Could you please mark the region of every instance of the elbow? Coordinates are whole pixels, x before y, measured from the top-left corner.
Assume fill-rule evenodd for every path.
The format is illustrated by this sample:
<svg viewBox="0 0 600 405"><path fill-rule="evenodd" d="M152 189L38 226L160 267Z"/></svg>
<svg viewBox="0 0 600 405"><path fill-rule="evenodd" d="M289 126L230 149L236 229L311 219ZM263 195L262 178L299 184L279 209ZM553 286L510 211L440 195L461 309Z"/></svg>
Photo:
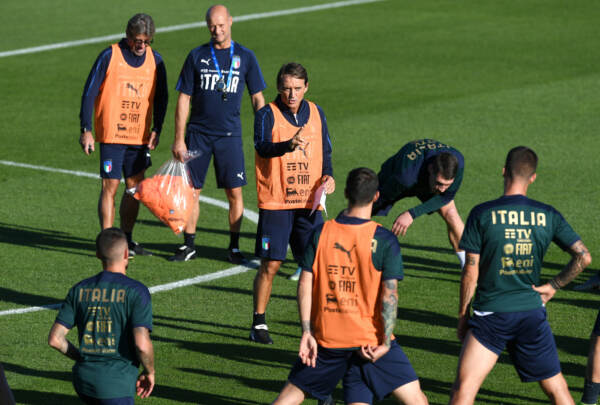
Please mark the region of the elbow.
<svg viewBox="0 0 600 405"><path fill-rule="evenodd" d="M584 268L589 266L592 262L592 258L590 253L587 250L582 257L583 263L582 263Z"/></svg>
<svg viewBox="0 0 600 405"><path fill-rule="evenodd" d="M55 349L60 350L61 345L61 341L60 340L55 334L51 333L48 335L48 339L47 341L49 346Z"/></svg>

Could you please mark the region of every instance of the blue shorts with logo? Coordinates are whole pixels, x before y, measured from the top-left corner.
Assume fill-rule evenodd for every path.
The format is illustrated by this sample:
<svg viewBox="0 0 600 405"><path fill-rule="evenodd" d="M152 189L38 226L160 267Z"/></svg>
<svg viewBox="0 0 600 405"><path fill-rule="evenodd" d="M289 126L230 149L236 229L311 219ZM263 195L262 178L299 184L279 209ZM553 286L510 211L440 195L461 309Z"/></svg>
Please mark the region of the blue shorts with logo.
<svg viewBox="0 0 600 405"><path fill-rule="evenodd" d="M216 177L217 187L230 189L244 186L247 184L242 141L242 137L231 137L223 136L205 135L189 128L185 140L186 145L189 151L200 151L201 155L188 163L188 166L194 188L199 189L203 188L204 183L211 159L214 155L214 165Z"/></svg>
<svg viewBox="0 0 600 405"><path fill-rule="evenodd" d="M474 314L468 324L473 335L480 343L493 352L498 355L506 348L522 382L540 381L552 377L561 372L561 369L553 334L547 319L546 309L541 307L536 309L527 311L502 313L498 312L482 316Z"/></svg>
<svg viewBox="0 0 600 405"><path fill-rule="evenodd" d="M311 210L307 209L271 210L260 209L255 245L255 254L257 257L275 260L285 260L287 253L287 247L289 243L296 262L301 258L309 242L314 227L323 223L323 218L320 211L316 211L310 216Z"/></svg>
<svg viewBox="0 0 600 405"><path fill-rule="evenodd" d="M152 165L150 153L147 145L134 145L114 144L100 143L100 176L104 179L121 179L122 174L126 179L143 172Z"/></svg>
<svg viewBox="0 0 600 405"><path fill-rule="evenodd" d="M315 368L307 366L298 358L289 375L288 380L303 391L320 400L324 400L335 388L338 382L343 378L344 399L345 403L361 402L371 404L375 396L380 401L399 387L418 379L413 367L399 345L393 340L389 352L373 364L360 357L356 350L328 349L319 346Z"/></svg>

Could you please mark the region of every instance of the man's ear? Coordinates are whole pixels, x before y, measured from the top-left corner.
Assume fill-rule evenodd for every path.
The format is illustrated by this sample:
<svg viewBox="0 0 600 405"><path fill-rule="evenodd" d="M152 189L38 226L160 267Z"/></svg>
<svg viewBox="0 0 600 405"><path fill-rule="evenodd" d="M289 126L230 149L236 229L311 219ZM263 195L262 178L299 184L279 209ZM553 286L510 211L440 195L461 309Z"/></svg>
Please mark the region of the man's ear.
<svg viewBox="0 0 600 405"><path fill-rule="evenodd" d="M534 173L534 174L530 176L529 183L530 184L531 184L536 180L537 174L538 173Z"/></svg>
<svg viewBox="0 0 600 405"><path fill-rule="evenodd" d="M379 190L377 190L373 198L373 203L377 201L379 198L380 194Z"/></svg>

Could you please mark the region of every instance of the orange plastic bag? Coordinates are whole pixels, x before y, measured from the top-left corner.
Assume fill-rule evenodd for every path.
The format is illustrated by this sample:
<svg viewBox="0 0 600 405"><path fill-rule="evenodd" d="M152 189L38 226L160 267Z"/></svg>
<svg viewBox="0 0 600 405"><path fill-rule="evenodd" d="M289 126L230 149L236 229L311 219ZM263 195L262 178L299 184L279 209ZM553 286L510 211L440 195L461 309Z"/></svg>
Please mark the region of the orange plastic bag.
<svg viewBox="0 0 600 405"><path fill-rule="evenodd" d="M142 181L137 187L133 197L140 201L160 220L172 229L175 234L182 232L189 217L193 206L197 202L194 198L193 193L194 190L185 164L174 159L170 159L169 161L165 162L153 176Z"/></svg>

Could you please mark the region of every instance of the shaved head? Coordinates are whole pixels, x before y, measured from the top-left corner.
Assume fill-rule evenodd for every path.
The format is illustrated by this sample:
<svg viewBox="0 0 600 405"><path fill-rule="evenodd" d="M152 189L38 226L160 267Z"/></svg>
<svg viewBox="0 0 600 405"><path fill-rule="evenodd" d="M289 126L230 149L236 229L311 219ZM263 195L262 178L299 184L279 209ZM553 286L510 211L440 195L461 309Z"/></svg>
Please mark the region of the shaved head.
<svg viewBox="0 0 600 405"><path fill-rule="evenodd" d="M102 262L107 264L116 263L123 259L125 254L125 250L128 249L127 239L123 231L118 228L112 227L114 228L107 228L100 232L96 239L96 251L97 256Z"/></svg>
<svg viewBox="0 0 600 405"><path fill-rule="evenodd" d="M209 8L206 13L205 17L207 22L218 15L223 15L227 18L231 18L231 16L228 9L223 5L218 4L220 5L214 5Z"/></svg>

